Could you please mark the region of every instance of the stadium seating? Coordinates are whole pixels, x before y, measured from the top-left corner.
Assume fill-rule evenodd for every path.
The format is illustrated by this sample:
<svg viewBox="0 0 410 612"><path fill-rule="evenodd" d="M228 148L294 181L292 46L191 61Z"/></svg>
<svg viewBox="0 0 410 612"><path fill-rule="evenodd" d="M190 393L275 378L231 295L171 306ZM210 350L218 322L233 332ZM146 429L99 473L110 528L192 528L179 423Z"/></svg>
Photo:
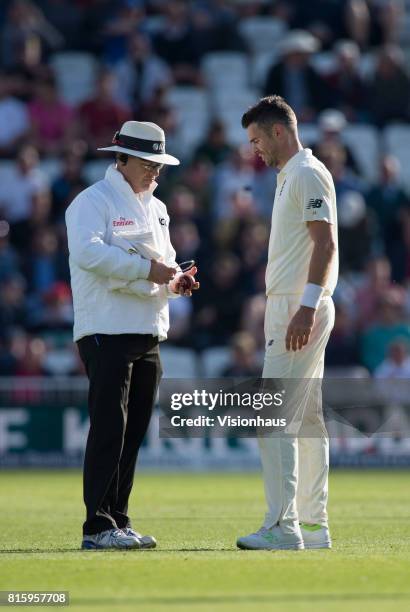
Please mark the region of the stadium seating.
<svg viewBox="0 0 410 612"><path fill-rule="evenodd" d="M235 52L213 52L207 54L203 59L201 69L207 84L210 89L224 88L225 90L232 89L246 89L250 81L250 62L248 57L245 53Z"/></svg>
<svg viewBox="0 0 410 612"><path fill-rule="evenodd" d="M190 349L178 348L168 343L165 345L161 346L161 359L163 370L163 378L194 378L199 374L197 364L196 355L194 351Z"/></svg>
<svg viewBox="0 0 410 612"><path fill-rule="evenodd" d="M230 350L225 346L221 346L219 347L212 347L202 352L201 359L201 376L208 378L215 378L221 376L221 372L230 364Z"/></svg>
<svg viewBox="0 0 410 612"><path fill-rule="evenodd" d="M249 49L252 53L257 54L263 52L270 51L282 38L287 28L286 24L280 19L274 17L262 16L256 16L244 19L239 26L239 30L246 41Z"/></svg>
<svg viewBox="0 0 410 612"><path fill-rule="evenodd" d="M343 140L352 150L359 165L364 177L372 183L377 181L379 169L379 135L377 129L373 126L361 124L353 124L347 126L343 132Z"/></svg>
<svg viewBox="0 0 410 612"><path fill-rule="evenodd" d="M225 89L220 89L213 92L212 101L212 106L216 117L224 123L229 143L235 146L247 142L246 134L241 125L241 119L243 114L250 106L256 102L259 96L257 90L245 89L239 89L235 90Z"/></svg>
<svg viewBox="0 0 410 612"><path fill-rule="evenodd" d="M58 53L53 55L50 62L55 72L59 91L61 96L68 104L75 105L79 104L87 99L93 94L95 85L98 67L98 61L93 55L86 53L71 51Z"/></svg>
<svg viewBox="0 0 410 612"><path fill-rule="evenodd" d="M168 103L175 112L178 124L178 142L182 156L189 157L194 149L204 138L207 132L210 119L209 102L208 92L204 89L198 87L180 86L172 88L168 93L166 98Z"/></svg>
<svg viewBox="0 0 410 612"><path fill-rule="evenodd" d="M410 137L410 125L406 124L394 124L385 128L383 135L383 143L386 151L396 156L401 164L401 180L404 186L410 191L410 170L409 159Z"/></svg>

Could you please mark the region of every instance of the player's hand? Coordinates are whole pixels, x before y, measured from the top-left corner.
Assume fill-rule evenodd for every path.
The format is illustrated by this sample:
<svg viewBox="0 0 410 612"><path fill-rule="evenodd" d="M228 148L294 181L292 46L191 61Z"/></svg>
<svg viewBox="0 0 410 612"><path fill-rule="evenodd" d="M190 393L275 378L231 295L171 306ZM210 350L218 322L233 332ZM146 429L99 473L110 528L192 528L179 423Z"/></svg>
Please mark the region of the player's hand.
<svg viewBox="0 0 410 612"><path fill-rule="evenodd" d="M299 310L296 313L291 320L287 330L286 341L286 349L295 351L300 350L307 344L313 327L316 313L315 309L304 306L300 306Z"/></svg>
<svg viewBox="0 0 410 612"><path fill-rule="evenodd" d="M175 293L179 294L183 296L192 296L192 290L198 290L201 284L195 279L195 275L197 272L197 267L195 266L189 270L185 273L177 276L169 285L170 289Z"/></svg>
<svg viewBox="0 0 410 612"><path fill-rule="evenodd" d="M176 273L176 268L166 266L166 265L153 259L151 262L151 266L149 275L147 280L161 285L164 284L168 284L174 277Z"/></svg>

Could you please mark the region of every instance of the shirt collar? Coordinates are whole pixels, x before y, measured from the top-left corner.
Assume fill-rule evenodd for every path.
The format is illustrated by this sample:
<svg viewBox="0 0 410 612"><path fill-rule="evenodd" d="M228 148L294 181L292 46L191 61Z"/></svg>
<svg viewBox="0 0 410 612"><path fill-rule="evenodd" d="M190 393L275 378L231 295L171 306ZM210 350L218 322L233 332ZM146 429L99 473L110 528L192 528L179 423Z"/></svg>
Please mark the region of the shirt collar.
<svg viewBox="0 0 410 612"><path fill-rule="evenodd" d="M308 148L299 151L287 161L284 167L279 172L278 176L281 177L285 175L298 165L304 160L312 156L312 150Z"/></svg>
<svg viewBox="0 0 410 612"><path fill-rule="evenodd" d="M115 164L111 164L106 170L105 179L116 189L120 191L129 198L138 198L141 202L145 203L149 202L158 184L154 182L151 188L143 192L135 193L132 189L130 185L125 179L121 172L119 172L115 166Z"/></svg>

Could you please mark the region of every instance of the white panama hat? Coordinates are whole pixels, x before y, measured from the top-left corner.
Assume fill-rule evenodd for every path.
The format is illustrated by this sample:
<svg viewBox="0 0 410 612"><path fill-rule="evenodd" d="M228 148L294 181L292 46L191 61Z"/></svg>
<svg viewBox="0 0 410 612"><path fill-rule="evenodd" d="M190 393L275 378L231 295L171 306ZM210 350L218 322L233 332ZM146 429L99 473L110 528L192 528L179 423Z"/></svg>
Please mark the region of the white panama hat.
<svg viewBox="0 0 410 612"><path fill-rule="evenodd" d="M106 151L121 152L133 156L159 163L169 165L179 165L180 161L174 156L165 153L165 133L159 126L154 123L149 122L127 121L122 126L120 131L116 132L113 138L112 146L100 148L97 150Z"/></svg>
<svg viewBox="0 0 410 612"><path fill-rule="evenodd" d="M294 30L290 30L280 43L278 46L278 50L281 55L286 55L290 53L301 53L312 54L319 50L320 46L319 40L308 31L296 29Z"/></svg>
<svg viewBox="0 0 410 612"><path fill-rule="evenodd" d="M336 109L326 109L320 113L318 119L319 127L323 130L333 132L340 132L347 126L347 121L344 113Z"/></svg>

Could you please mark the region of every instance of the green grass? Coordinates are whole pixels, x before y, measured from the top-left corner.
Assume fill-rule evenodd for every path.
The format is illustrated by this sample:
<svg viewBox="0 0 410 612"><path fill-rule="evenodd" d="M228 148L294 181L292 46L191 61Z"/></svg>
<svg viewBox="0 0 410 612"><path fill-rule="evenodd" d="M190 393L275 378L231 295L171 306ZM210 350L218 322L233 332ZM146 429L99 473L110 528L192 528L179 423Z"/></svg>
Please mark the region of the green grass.
<svg viewBox="0 0 410 612"><path fill-rule="evenodd" d="M264 506L261 477L256 474L187 474L137 475L130 507L135 528L157 536L159 546L155 551L79 551L83 515L80 472L64 471L36 472L10 472L0 474L0 496L2 500L0 518L0 590L69 590L72 609L105 612L139 610L160 612L257 611L273 610L286 611L312 610L327 612L346 610L398 611L410 609L410 489L408 472L334 471L331 476L330 518L334 547L331 551L269 552L238 551L235 547L236 536L248 533L261 525Z"/></svg>

